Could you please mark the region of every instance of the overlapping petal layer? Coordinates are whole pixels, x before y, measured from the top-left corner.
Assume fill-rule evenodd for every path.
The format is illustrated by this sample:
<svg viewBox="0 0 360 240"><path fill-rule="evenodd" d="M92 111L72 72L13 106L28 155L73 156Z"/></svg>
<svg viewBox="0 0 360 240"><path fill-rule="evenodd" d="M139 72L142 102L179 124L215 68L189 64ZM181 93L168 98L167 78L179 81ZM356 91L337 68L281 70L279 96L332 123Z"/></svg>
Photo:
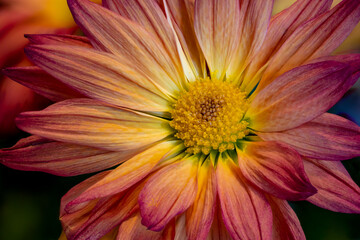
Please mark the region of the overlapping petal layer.
<svg viewBox="0 0 360 240"><path fill-rule="evenodd" d="M271 239L272 229L272 215L270 206L263 193L262 193L246 183L240 173L240 169L229 159L219 159L216 171L217 185L223 219L227 229L233 239Z"/></svg>
<svg viewBox="0 0 360 240"><path fill-rule="evenodd" d="M39 112L28 112L20 114L17 120L18 126L22 129L36 135L55 140L116 151L132 150L146 147L163 139L171 133L171 130L167 129L165 120L145 114L138 113L124 109L111 107L90 99L73 99L57 103ZM127 141L131 138L131 142Z"/></svg>
<svg viewBox="0 0 360 240"><path fill-rule="evenodd" d="M79 92L71 88L52 76L47 73L43 70L37 67L18 67L16 68L8 68L2 71L4 74L12 79L25 86L30 88L35 92L55 102L64 100L72 98L84 98L85 96Z"/></svg>
<svg viewBox="0 0 360 240"><path fill-rule="evenodd" d="M264 191L274 196L287 200L303 200L317 192L316 189L311 185L305 173L301 157L296 151L285 145L275 142L249 142L245 147L244 152L240 151L238 153L238 162L241 171L248 180Z"/></svg>
<svg viewBox="0 0 360 240"><path fill-rule="evenodd" d="M281 131L297 127L311 120L325 112L337 102L345 93L348 89L348 81L353 82L351 77L352 71L349 65L338 62L328 61L310 64L295 68L279 77L256 95L251 102L245 117L249 118L251 128L258 131L268 132Z"/></svg>
<svg viewBox="0 0 360 240"><path fill-rule="evenodd" d="M113 55L86 48L70 46L52 45L32 45L25 50L30 59L58 79L85 95L113 105L141 110L156 111L167 111L169 107L165 95L161 93L153 82L147 80L141 73L134 70L127 60L114 57Z"/></svg>
<svg viewBox="0 0 360 240"><path fill-rule="evenodd" d="M31 43L25 52L38 67L5 70L6 74L52 100L61 101L39 112L22 113L16 120L20 128L35 135L21 141L14 147L0 151L1 163L17 169L43 171L66 176L103 170L121 164L112 170L100 173L74 187L62 199L60 216L67 239L98 239L107 234L112 238L123 239L305 239L298 218L285 200L306 200L335 212L360 213L360 190L337 160L343 160L360 155L360 128L347 120L324 112L336 103L355 82L360 75L360 54L328 56L350 32L360 18L360 5L358 0L345 0L330 11L331 0L299 0L293 6L270 19L273 1L189 0L103 0L103 7L84 0L68 0L70 9L86 37L63 35L27 35ZM244 118L239 118L245 126L230 135L224 151L214 148L210 143L228 122L225 118L216 128L209 122L203 139L192 139L202 146L210 146L210 153L191 154L187 148L193 143L184 141L169 124L175 117L172 111L181 95L188 92L193 81L201 81L206 78L209 84L214 80L223 80L247 96L240 105L246 109ZM219 95L212 95L199 101L201 112L190 113L197 117L207 114L207 121L214 120L225 102Z"/></svg>
<svg viewBox="0 0 360 240"><path fill-rule="evenodd" d="M162 46L161 42L140 25L136 23L102 7L92 3L87 0L68 0L69 6L77 23L89 38L92 44L98 49L112 53L119 57L126 60L133 69L143 73L150 79L158 84L157 87L162 88L166 94L171 95L174 90L180 89L183 81L183 74L181 69L181 65L178 59L172 57Z"/></svg>
<svg viewBox="0 0 360 240"><path fill-rule="evenodd" d="M334 162L319 160L304 159L304 166L310 180L314 186L318 189L318 193L307 199L310 202L323 208L338 212L351 213L360 213L360 189L353 181L341 162Z"/></svg>
<svg viewBox="0 0 360 240"><path fill-rule="evenodd" d="M302 155L306 157L324 160L336 160L334 161L350 159L359 156L360 156L360 127L348 120L334 114L324 113L324 114L296 128L280 132L265 133L259 132L258 135L265 140L270 141L280 141L289 145Z"/></svg>
<svg viewBox="0 0 360 240"><path fill-rule="evenodd" d="M158 231L164 228L166 224L168 224L173 217L183 212L192 204L195 199L197 191L197 163L193 157L189 159L185 159L167 166L160 170L152 177L149 180L140 194L139 198L139 202L142 220L142 224L151 230Z"/></svg>
<svg viewBox="0 0 360 240"><path fill-rule="evenodd" d="M115 152L78 145L67 143L59 142L35 136L33 136L20 140L17 144L10 148L0 150L0 162L5 165L15 169L31 171L41 171L62 176L71 176L95 172L109 168L126 160L140 151L137 150L122 152ZM56 155L52 154L57 151Z"/></svg>

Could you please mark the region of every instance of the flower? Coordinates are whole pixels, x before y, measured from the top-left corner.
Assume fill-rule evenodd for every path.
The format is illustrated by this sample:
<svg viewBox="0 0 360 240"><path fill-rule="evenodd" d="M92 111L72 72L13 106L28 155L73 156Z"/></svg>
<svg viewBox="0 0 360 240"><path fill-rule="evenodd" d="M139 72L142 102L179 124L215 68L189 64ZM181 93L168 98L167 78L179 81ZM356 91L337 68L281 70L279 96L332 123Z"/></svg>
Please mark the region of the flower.
<svg viewBox="0 0 360 240"><path fill-rule="evenodd" d="M300 223L286 200L305 200L329 210L350 213L360 213L360 189L351 179L340 161L360 156L360 127L350 121L325 112L338 101L357 80L360 74L360 54L329 56L346 37L360 19L360 2L356 0L345 0L330 11L331 1L301 0L270 19L273 1L195 0L160 1L138 0L134 1L104 0L102 7L85 0L67 0L73 16L87 37L63 35L28 35L32 44L26 48L26 55L39 67L11 68L4 71L6 75L54 101L58 102L41 111L21 113L17 120L18 127L34 135L19 141L14 147L1 150L1 163L16 169L48 172L58 175L69 176L99 171L117 166L99 173L72 188L62 199L60 217L66 237L70 239L98 239L105 235L120 239L158 239L162 238L213 239L305 239Z"/></svg>

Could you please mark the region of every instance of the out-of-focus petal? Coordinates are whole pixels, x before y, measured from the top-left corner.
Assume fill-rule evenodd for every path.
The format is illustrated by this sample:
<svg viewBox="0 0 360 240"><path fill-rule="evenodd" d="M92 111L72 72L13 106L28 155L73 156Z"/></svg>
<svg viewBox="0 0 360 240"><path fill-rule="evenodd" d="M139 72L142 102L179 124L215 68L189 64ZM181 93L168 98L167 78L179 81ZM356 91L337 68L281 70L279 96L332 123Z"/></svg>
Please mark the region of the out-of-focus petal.
<svg viewBox="0 0 360 240"><path fill-rule="evenodd" d="M222 79L225 75L231 61L235 56L238 45L239 38L240 8L239 1L227 0L197 0L195 3L195 13L194 20L195 32L201 48L203 52L209 68L212 79Z"/></svg>
<svg viewBox="0 0 360 240"><path fill-rule="evenodd" d="M282 132L264 133L259 132L258 135L263 139L267 141L280 141L285 143L293 148L303 156L323 160L336 160L334 161L350 159L354 157L360 156L360 127L348 120L336 115L328 113L324 113L324 114L307 123L293 129L287 130Z"/></svg>
<svg viewBox="0 0 360 240"><path fill-rule="evenodd" d="M44 44L51 45L55 44L64 45L71 45L92 48L92 46L88 38L81 36L72 35L50 34L26 34L25 37L29 40L31 44L37 44L41 45Z"/></svg>
<svg viewBox="0 0 360 240"><path fill-rule="evenodd" d="M14 134L19 133L19 129L15 126L15 119L18 114L24 111L29 111L38 110L48 106L51 102L45 98L38 95L30 89L14 81L7 77L3 77L0 81L0 135L4 138L1 140L6 140L6 136L14 136Z"/></svg>
<svg viewBox="0 0 360 240"><path fill-rule="evenodd" d="M175 216L185 211L193 202L196 196L197 190L197 168L198 170L197 161L192 157L187 159L183 159L178 162L168 165L160 170L151 177L140 194L139 199L140 210L142 218L142 224L151 230L158 231L164 228L167 223Z"/></svg>
<svg viewBox="0 0 360 240"><path fill-rule="evenodd" d="M165 111L168 109L166 96L159 91L155 84L144 77L141 73L134 70L125 59L116 58L112 55L85 48L72 46L50 45L32 45L25 49L28 56L32 61L56 78L87 96L106 102L110 104L135 109L149 111Z"/></svg>
<svg viewBox="0 0 360 240"><path fill-rule="evenodd" d="M161 81L161 86L167 90L169 95L173 94L172 91L182 87L184 77L180 65L178 66L160 42L143 27L139 24L123 17L103 7L85 0L68 0L69 7L77 23L96 48L112 53L127 60L133 69L144 73L155 81Z"/></svg>
<svg viewBox="0 0 360 240"><path fill-rule="evenodd" d="M135 112L119 108L114 108L103 104L97 101L89 99L72 99L54 104L42 111L21 113L16 120L18 127L27 132L50 139L77 144L116 151L132 150L145 147L163 139L171 133L169 129L167 129L165 120L145 114Z"/></svg>
<svg viewBox="0 0 360 240"><path fill-rule="evenodd" d="M20 140L17 144L10 148L0 150L0 162L9 167L16 169L30 171L41 171L62 176L71 176L95 172L109 168L124 161L134 155L138 151L118 152L114 152L72 144L59 142L54 141L35 136L31 136Z"/></svg>
<svg viewBox="0 0 360 240"><path fill-rule="evenodd" d="M351 67L346 64L337 62L327 61L300 66L286 73L279 77L256 95L250 104L249 109L246 115L250 122L250 128L259 131L267 132L282 131L296 127L313 119L325 112L337 102L345 93L349 87L349 82L353 82Z"/></svg>
<svg viewBox="0 0 360 240"><path fill-rule="evenodd" d="M360 213L360 189L352 179L344 167L341 162L304 159L305 170L308 175L311 182L318 190L318 193L307 199L310 202L320 207L331 210L331 211L347 213Z"/></svg>
<svg viewBox="0 0 360 240"><path fill-rule="evenodd" d="M195 80L197 76L203 78L206 70L205 67L205 60L197 39L195 34L194 23L194 1L190 0L166 0L165 10L166 10L168 19L172 25L181 46L179 50L180 54L180 57L184 57L182 60L184 71L187 76L189 80ZM191 72L189 74L186 70L188 67ZM181 50L183 52L184 56L182 56Z"/></svg>
<svg viewBox="0 0 360 240"><path fill-rule="evenodd" d="M186 212L186 226L187 238L190 240L205 240L209 232L214 216L216 204L216 199L217 195L216 188L216 178L214 169L212 164L210 161L206 161L199 167L198 178L198 190L197 195L193 204Z"/></svg>
<svg viewBox="0 0 360 240"><path fill-rule="evenodd" d="M2 72L7 76L13 80L31 89L35 92L55 102L64 100L72 98L84 98L85 96L77 91L71 88L52 76L47 73L43 70L37 67L32 66L30 67L17 67L4 69Z"/></svg>
<svg viewBox="0 0 360 240"><path fill-rule="evenodd" d="M113 170L105 177L89 188L74 200L71 204L75 204L91 200L96 198L103 197L117 193L123 191L127 189L148 175L154 167L161 159L165 158L168 154L172 152L172 148L176 146L174 142L163 142L151 147L148 149L134 156Z"/></svg>
<svg viewBox="0 0 360 240"><path fill-rule="evenodd" d="M275 142L249 142L246 143L243 151L239 150L238 153L238 163L241 171L246 178L262 190L276 197L287 200L303 200L317 192L316 189L311 185L305 172L301 157L296 151L286 145Z"/></svg>
<svg viewBox="0 0 360 240"><path fill-rule="evenodd" d="M328 55L336 49L346 38L349 35L360 19L360 1L356 0L344 0L331 10L307 22L294 32L282 46L269 63L269 66L264 74L262 81L267 84L271 82L277 77L293 68L301 65L314 59Z"/></svg>
<svg viewBox="0 0 360 240"><path fill-rule="evenodd" d="M299 221L295 213L287 202L287 201L282 200L269 196L268 195L268 200L271 206L273 214L273 239L282 240L305 240L306 238Z"/></svg>
<svg viewBox="0 0 360 240"><path fill-rule="evenodd" d="M262 68L271 58L298 27L305 22L329 10L332 0L319 0L315 1L311 0L298 0L288 8L273 17L272 17L266 37L257 55L252 60L247 70L241 87L246 91L249 92L256 86L264 70ZM261 86L264 87L269 83L262 82Z"/></svg>
<svg viewBox="0 0 360 240"><path fill-rule="evenodd" d="M218 162L216 172L217 182L217 186L222 214L226 227L233 239L247 239L251 240L256 239L271 239L272 231L272 214L270 206L263 194L251 186L246 183L241 175L239 167L234 164L231 159L222 159L220 158Z"/></svg>
<svg viewBox="0 0 360 240"><path fill-rule="evenodd" d="M236 27L239 28L240 26L240 34L237 36L233 33L234 37L237 37L237 48L232 54L233 58L229 67L226 73L227 78L233 81L238 81L243 72L245 68L251 60L258 57L258 55L262 55L262 52L258 52L263 43L268 29L273 6L273 0L259 0L255 1L249 0L244 1L240 1L240 24ZM224 38L229 38L225 34Z"/></svg>

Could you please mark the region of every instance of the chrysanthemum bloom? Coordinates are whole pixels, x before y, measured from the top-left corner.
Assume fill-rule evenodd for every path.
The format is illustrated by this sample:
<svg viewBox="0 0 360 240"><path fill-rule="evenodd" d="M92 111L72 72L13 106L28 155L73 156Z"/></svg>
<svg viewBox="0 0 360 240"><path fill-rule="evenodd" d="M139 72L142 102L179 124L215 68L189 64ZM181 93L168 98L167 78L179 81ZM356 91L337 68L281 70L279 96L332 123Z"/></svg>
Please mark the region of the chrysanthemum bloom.
<svg viewBox="0 0 360 240"><path fill-rule="evenodd" d="M116 166L116 168L99 173L71 189L62 199L60 217L67 239L98 239L105 235L119 239L268 239L305 239L297 217L286 200L307 200L321 207L335 211L350 213L360 213L360 189L351 179L340 161L360 155L360 127L341 117L326 113L356 81L360 74L360 55L328 56L343 41L360 19L360 2L356 0L345 0L330 11L331 0L300 0L271 19L272 1L228 0L172 0L166 1L144 0L105 0L102 7L85 0L68 0L70 10L87 37L43 35L28 36L32 43L25 51L37 67L4 70L7 75L51 99L59 102L42 111L22 113L16 120L20 128L34 135L1 152L1 162L10 167L23 170L42 171L64 176L95 172Z"/></svg>

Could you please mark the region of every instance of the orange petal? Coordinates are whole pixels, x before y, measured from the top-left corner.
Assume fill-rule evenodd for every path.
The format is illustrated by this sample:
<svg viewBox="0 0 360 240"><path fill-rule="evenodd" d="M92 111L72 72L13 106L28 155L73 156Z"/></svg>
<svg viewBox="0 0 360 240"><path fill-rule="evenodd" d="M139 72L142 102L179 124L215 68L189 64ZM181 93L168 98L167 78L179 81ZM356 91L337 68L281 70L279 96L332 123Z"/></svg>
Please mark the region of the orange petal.
<svg viewBox="0 0 360 240"><path fill-rule="evenodd" d="M271 239L272 233L272 214L270 206L263 193L260 192L246 183L240 173L240 169L232 161L229 156L225 159L220 158L218 162L216 172L217 182L217 186L220 202L223 219L226 227L233 239L246 239L250 240L257 239Z"/></svg>
<svg viewBox="0 0 360 240"><path fill-rule="evenodd" d="M35 92L55 102L64 100L72 98L82 98L86 96L73 89L68 86L57 79L53 77L40 68L31 66L32 67L24 67L8 68L1 71L7 76L13 80L31 89Z"/></svg>
<svg viewBox="0 0 360 240"><path fill-rule="evenodd" d="M41 111L35 112L26 112L19 115L16 121L20 128L35 135L55 140L116 151L140 149L148 146L165 138L171 133L166 126L166 121L149 115L118 108L113 108L91 99L72 99L57 103Z"/></svg>
<svg viewBox="0 0 360 240"><path fill-rule="evenodd" d="M177 49L175 37L165 16L160 6L156 0L109 0L103 0L103 5L113 11L128 19L133 21L139 24L145 28L152 36L156 38L158 42L162 44L164 48L168 53L176 67L180 70L181 66L178 54Z"/></svg>
<svg viewBox="0 0 360 240"><path fill-rule="evenodd" d="M287 202L287 201L282 200L269 196L268 195L268 200L272 208L273 214L273 239L301 240L305 240L306 238L299 221L295 213Z"/></svg>
<svg viewBox="0 0 360 240"><path fill-rule="evenodd" d="M237 151L238 157L238 163L241 171L250 183L251 182L262 190L272 195L282 199L295 201L298 200L303 200L317 192L316 190L311 184L305 172L301 157L295 150L287 146L287 145L275 142L246 142L243 151Z"/></svg>
<svg viewBox="0 0 360 240"><path fill-rule="evenodd" d="M258 57L258 55L262 55L263 53L259 51L264 41L269 25L274 0L259 0L255 1L249 0L240 1L240 22L238 26L236 26L240 31L238 36L235 35L235 32L231 33L237 37L237 47L232 54L233 58L228 70L225 76L233 81L238 81L243 71L249 62L253 59ZM224 36L225 39L230 36Z"/></svg>
<svg viewBox="0 0 360 240"><path fill-rule="evenodd" d="M177 145L173 142L164 142L156 145L136 155L125 162L112 171L105 177L90 187L74 200L71 204L75 204L110 195L123 191L127 189L133 185L138 182L150 173L154 166L162 159L173 153L172 150Z"/></svg>
<svg viewBox="0 0 360 240"><path fill-rule="evenodd" d="M75 205L71 202L67 205L65 209L71 209L75 206L78 206L76 211L65 212L60 218L67 234L72 239L92 239L90 238L98 239L104 236L115 227L120 225L125 220L138 210L137 200L139 193L144 184L140 184L127 191L107 197L94 200L88 202ZM86 206L80 209L79 206Z"/></svg>
<svg viewBox="0 0 360 240"><path fill-rule="evenodd" d="M154 81L158 82L167 94L172 95L174 90L180 89L183 82L183 75L182 70L172 59L168 52L163 47L162 43L148 32L145 28L138 24L96 4L92 3L87 0L68 0L70 10L71 10L75 20L79 26L89 38L94 46L99 49L112 53L126 60L133 69L144 73Z"/></svg>
<svg viewBox="0 0 360 240"><path fill-rule="evenodd" d="M239 1L227 0L197 0L195 3L195 18L194 20L195 32L204 55L210 70L211 77L215 79L222 79L225 75L231 61L235 56L236 50L238 45L239 35L240 11Z"/></svg>
<svg viewBox="0 0 360 240"><path fill-rule="evenodd" d="M222 220L220 205L217 205L213 221L207 240L232 240L231 236L230 235L225 226L223 219Z"/></svg>
<svg viewBox="0 0 360 240"><path fill-rule="evenodd" d="M261 138L267 141L280 141L285 143L293 148L303 156L316 159L325 160L334 160L336 161L349 159L360 156L360 127L354 123L346 119L336 115L328 113L325 113L311 121L293 129L280 132L264 133L257 133Z"/></svg>
<svg viewBox="0 0 360 240"><path fill-rule="evenodd" d="M197 76L203 78L206 73L205 64L205 60L201 50L197 39L195 34L194 23L194 1L188 0L165 0L165 9L169 20L175 32L180 45L179 51L185 73L190 81L192 80L196 80ZM188 68L191 72L186 71Z"/></svg>
<svg viewBox="0 0 360 240"><path fill-rule="evenodd" d="M88 48L92 48L92 46L88 38L81 36L70 35L50 34L26 34L25 37L29 40L31 44L37 44L41 45L43 44L54 45L71 45L84 47Z"/></svg>
<svg viewBox="0 0 360 240"><path fill-rule="evenodd" d="M216 185L215 172L212 164L210 161L206 161L199 167L198 178L198 190L197 195L192 206L186 211L186 226L187 238L190 240L202 239L206 239L207 236L211 227L214 216L216 203Z"/></svg>
<svg viewBox="0 0 360 240"><path fill-rule="evenodd" d="M146 226L151 230L158 231L165 227L173 217L187 210L187 209L193 202L196 196L197 188L197 157L191 157L193 158L184 159L163 168L151 177L140 194L139 199L140 210L142 218L142 224Z"/></svg>
<svg viewBox="0 0 360 240"><path fill-rule="evenodd" d="M305 22L321 14L330 9L332 0L319 0L315 1L311 0L298 0L288 8L276 15L272 17L265 39L257 55L251 61L245 75L243 83L241 87L247 92L250 92L256 85L259 81L259 79L262 74L261 69L274 55L295 30ZM262 88L271 82L262 81L258 88ZM258 77L254 78L257 73Z"/></svg>
<svg viewBox="0 0 360 240"><path fill-rule="evenodd" d="M138 150L123 152L115 152L77 145L66 143L58 142L35 136L31 136L20 140L17 144L10 148L0 150L0 162L9 167L20 170L33 171L40 171L62 176L71 176L95 172L112 167L126 160L138 152Z"/></svg>
<svg viewBox="0 0 360 240"><path fill-rule="evenodd" d="M116 239L120 239L119 240L123 239L150 240L148 239L155 240L161 240L162 238L162 232L157 232L149 230L144 226L141 223L141 218L140 213L137 213L125 221L120 225L119 232Z"/></svg>
<svg viewBox="0 0 360 240"><path fill-rule="evenodd" d="M331 10L307 22L294 32L279 50L269 63L269 66L264 74L263 81L270 82L285 72L312 60L316 58L328 55L332 52L343 42L360 20L360 1L356 0L344 0Z"/></svg>
<svg viewBox="0 0 360 240"><path fill-rule="evenodd" d="M124 59L116 58L112 54L102 53L91 49L73 46L51 45L31 45L25 49L28 56L32 61L56 78L85 95L108 103L114 105L135 109L147 111L168 111L168 104L167 97L150 81L139 72Z"/></svg>
<svg viewBox="0 0 360 240"><path fill-rule="evenodd" d="M360 213L360 187L353 181L341 162L317 160L308 159L304 159L304 166L310 180L319 192L306 200L318 206L335 212L352 213Z"/></svg>
<svg viewBox="0 0 360 240"><path fill-rule="evenodd" d="M333 61L325 61L306 65L296 68L284 74L258 93L250 104L249 109L245 116L249 118L250 123L249 127L259 131L270 132L281 131L294 128L313 119L327 111L331 107L344 95L353 81L351 68L349 65Z"/></svg>

